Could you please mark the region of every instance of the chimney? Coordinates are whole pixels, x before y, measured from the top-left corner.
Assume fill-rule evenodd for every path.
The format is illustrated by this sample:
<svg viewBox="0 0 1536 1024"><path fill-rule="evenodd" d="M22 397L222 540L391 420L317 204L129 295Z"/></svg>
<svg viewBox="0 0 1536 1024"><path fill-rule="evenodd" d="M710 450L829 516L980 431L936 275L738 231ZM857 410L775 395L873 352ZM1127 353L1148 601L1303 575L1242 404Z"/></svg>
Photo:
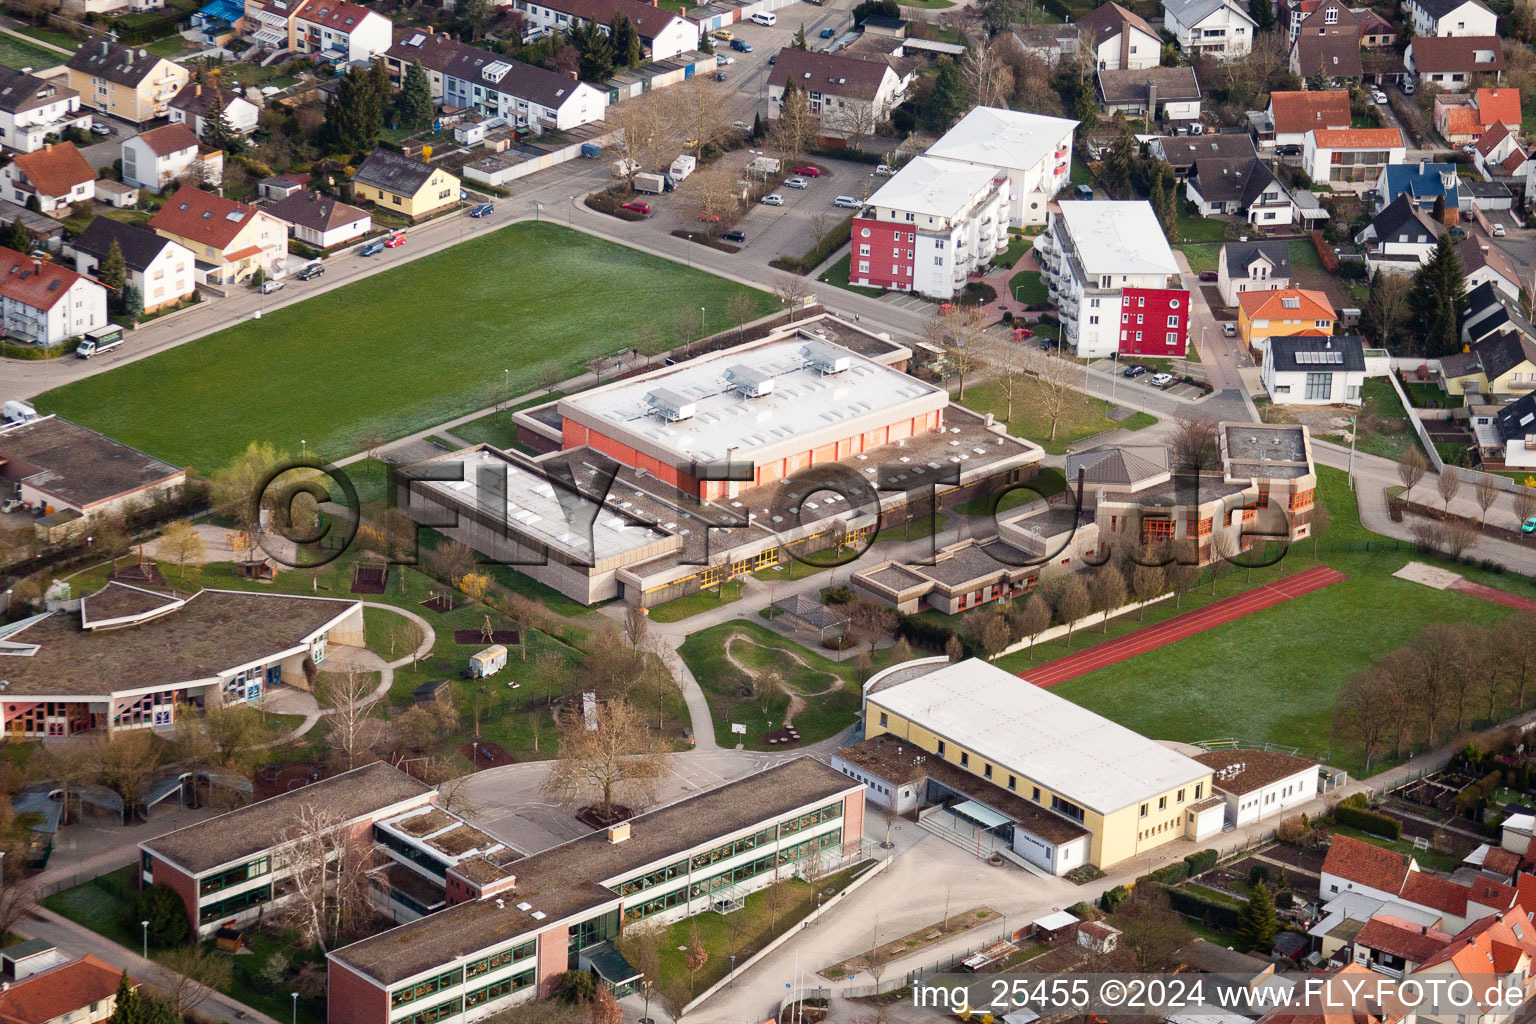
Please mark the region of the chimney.
<svg viewBox="0 0 1536 1024"><path fill-rule="evenodd" d="M573 70L568 73L572 80L579 81L579 73L575 70Z"/></svg>
<svg viewBox="0 0 1536 1024"><path fill-rule="evenodd" d="M109 52L109 42L104 39L101 43L101 55L104 57L108 56Z"/></svg>
<svg viewBox="0 0 1536 1024"><path fill-rule="evenodd" d="M434 34L434 28L430 25L425 28L426 34L430 35Z"/></svg>
<svg viewBox="0 0 1536 1024"><path fill-rule="evenodd" d="M629 840L631 833L631 826L629 822L625 821L608 827L607 832L607 838L610 844L618 844Z"/></svg>
<svg viewBox="0 0 1536 1024"><path fill-rule="evenodd" d="M194 86L194 97L200 97L201 95L202 86L201 83L195 83Z"/></svg>
<svg viewBox="0 0 1536 1024"><path fill-rule="evenodd" d="M1157 102L1158 90L1155 82L1149 78L1146 83L1147 89L1147 111L1149 117L1154 118L1157 116Z"/></svg>
<svg viewBox="0 0 1536 1024"><path fill-rule="evenodd" d="M1421 159L1418 164L1418 172L1421 176L1424 174L1426 166L1426 161L1423 159Z"/></svg>
<svg viewBox="0 0 1536 1024"><path fill-rule="evenodd" d="M50 152L53 148L53 143L45 143L45 152Z"/></svg>

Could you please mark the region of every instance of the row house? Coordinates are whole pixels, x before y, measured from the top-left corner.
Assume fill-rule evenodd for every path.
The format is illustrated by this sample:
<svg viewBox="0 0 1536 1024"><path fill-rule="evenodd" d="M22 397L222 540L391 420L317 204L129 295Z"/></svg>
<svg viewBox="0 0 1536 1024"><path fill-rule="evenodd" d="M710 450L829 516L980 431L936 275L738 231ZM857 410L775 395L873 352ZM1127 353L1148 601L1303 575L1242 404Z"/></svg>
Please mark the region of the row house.
<svg viewBox="0 0 1536 1024"><path fill-rule="evenodd" d="M531 30L564 34L585 24L595 24L605 35L618 15L625 14L640 37L643 48L654 62L699 49L700 30L698 24L660 7L654 1L648 4L637 0L510 0L509 5L521 12Z"/></svg>

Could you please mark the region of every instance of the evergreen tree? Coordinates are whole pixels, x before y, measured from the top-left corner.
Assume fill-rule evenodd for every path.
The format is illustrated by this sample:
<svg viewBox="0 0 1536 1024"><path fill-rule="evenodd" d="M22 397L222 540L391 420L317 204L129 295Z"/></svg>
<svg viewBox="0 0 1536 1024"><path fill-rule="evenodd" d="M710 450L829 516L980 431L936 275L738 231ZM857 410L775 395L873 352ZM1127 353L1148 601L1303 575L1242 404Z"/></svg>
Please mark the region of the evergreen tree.
<svg viewBox="0 0 1536 1024"><path fill-rule="evenodd" d="M467 35L471 43L482 34L489 20L490 12L490 0L458 0L455 6L462 35Z"/></svg>
<svg viewBox="0 0 1536 1024"><path fill-rule="evenodd" d="M1079 121L1079 139L1089 135L1097 130L1101 119L1098 105L1092 89L1085 88L1080 90L1073 106L1073 117Z"/></svg>
<svg viewBox="0 0 1536 1024"><path fill-rule="evenodd" d="M113 1013L109 1019L109 1024L143 1024L145 1016L142 1000L125 972L121 975L117 989Z"/></svg>
<svg viewBox="0 0 1536 1024"><path fill-rule="evenodd" d="M132 323L137 321L143 314L144 310L142 296L138 288L130 284L123 289L122 298L122 314Z"/></svg>
<svg viewBox="0 0 1536 1024"><path fill-rule="evenodd" d="M327 151L334 154L354 154L370 152L375 146L382 123L380 95L376 88L373 69L354 68L339 77L337 88L327 100L324 128L324 139Z"/></svg>
<svg viewBox="0 0 1536 1024"><path fill-rule="evenodd" d="M396 97L396 119L401 126L414 129L423 129L432 123L434 108L429 79L419 61L412 61L405 73L400 91Z"/></svg>
<svg viewBox="0 0 1536 1024"><path fill-rule="evenodd" d="M1248 7L1249 14L1255 23L1255 32L1267 32L1274 28L1276 21L1274 8L1272 0L1249 0Z"/></svg>
<svg viewBox="0 0 1536 1024"><path fill-rule="evenodd" d="M1146 159L1147 190L1151 204L1166 235L1171 238L1177 237L1178 202L1176 178L1172 166L1164 161Z"/></svg>
<svg viewBox="0 0 1536 1024"><path fill-rule="evenodd" d="M965 79L958 65L946 55L938 60L938 72L931 90L922 107L922 123L925 130L941 132L951 127L968 105L968 91Z"/></svg>
<svg viewBox="0 0 1536 1024"><path fill-rule="evenodd" d="M0 230L0 244L6 247L22 253L29 252L32 244L30 236L19 216Z"/></svg>
<svg viewBox="0 0 1536 1024"><path fill-rule="evenodd" d="M613 75L614 64L614 52L612 44L607 36L596 24L588 22L571 31L569 40L579 53L579 76L584 81L601 84Z"/></svg>
<svg viewBox="0 0 1536 1024"><path fill-rule="evenodd" d="M1438 224L1444 224L1446 208L1445 196L1442 194L1435 198L1432 208L1432 219Z"/></svg>
<svg viewBox="0 0 1536 1024"><path fill-rule="evenodd" d="M1465 271L1448 233L1440 237L1429 262L1417 272L1409 298L1409 307L1416 319L1423 339L1425 356L1436 357L1453 354L1461 350L1459 331L1461 301L1465 288Z"/></svg>
<svg viewBox="0 0 1536 1024"><path fill-rule="evenodd" d="M610 27L609 36L615 63L627 67L636 67L641 61L641 40L630 19L623 12L615 15Z"/></svg>
<svg viewBox="0 0 1536 1024"><path fill-rule="evenodd" d="M808 45L805 33L805 28L802 22L792 39L792 48L803 51L808 49Z"/></svg>
<svg viewBox="0 0 1536 1024"><path fill-rule="evenodd" d="M764 136L765 130L762 120L761 113L757 111L754 115L750 138L754 142L761 141ZM18 218L17 225L20 223Z"/></svg>
<svg viewBox="0 0 1536 1024"><path fill-rule="evenodd" d="M114 294L120 292L127 280L127 269L125 259L118 241L114 239L110 245L109 250L98 269L97 279Z"/></svg>
<svg viewBox="0 0 1536 1024"><path fill-rule="evenodd" d="M1128 123L1121 112L1116 112L1114 120L1116 133L1103 161L1105 183L1116 194L1116 198L1124 198L1132 182L1136 167L1136 153L1134 140Z"/></svg>
<svg viewBox="0 0 1536 1024"><path fill-rule="evenodd" d="M1263 953L1268 951L1272 940L1279 927L1268 888L1263 883L1252 886L1250 898L1238 912L1238 937L1244 941L1251 950Z"/></svg>
<svg viewBox="0 0 1536 1024"><path fill-rule="evenodd" d="M859 24L867 17L871 15L879 15L892 18L901 18L900 4L895 0L863 0L852 9L852 18L855 24Z"/></svg>
<svg viewBox="0 0 1536 1024"><path fill-rule="evenodd" d="M237 134L229 123L221 90L215 86L210 86L209 99L204 112L204 128L202 138L205 144L212 148L227 151L237 145Z"/></svg>

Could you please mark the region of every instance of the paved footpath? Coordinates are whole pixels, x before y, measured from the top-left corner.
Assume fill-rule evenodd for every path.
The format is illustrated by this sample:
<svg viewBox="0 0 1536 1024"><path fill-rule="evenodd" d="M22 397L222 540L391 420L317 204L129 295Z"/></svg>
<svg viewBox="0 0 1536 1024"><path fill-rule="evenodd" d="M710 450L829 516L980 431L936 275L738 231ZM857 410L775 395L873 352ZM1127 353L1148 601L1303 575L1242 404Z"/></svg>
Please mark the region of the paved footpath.
<svg viewBox="0 0 1536 1024"><path fill-rule="evenodd" d="M1318 566L1171 618L1165 621L1050 662L1019 675L1038 686L1049 687L1161 647L1339 582L1349 577L1328 567Z"/></svg>

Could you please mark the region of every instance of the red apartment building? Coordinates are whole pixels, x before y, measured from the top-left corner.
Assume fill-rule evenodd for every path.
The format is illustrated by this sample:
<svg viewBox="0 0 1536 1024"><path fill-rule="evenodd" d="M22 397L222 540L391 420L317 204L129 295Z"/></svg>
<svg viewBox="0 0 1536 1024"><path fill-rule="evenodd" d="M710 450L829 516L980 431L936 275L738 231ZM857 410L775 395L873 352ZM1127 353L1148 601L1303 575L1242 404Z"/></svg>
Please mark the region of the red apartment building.
<svg viewBox="0 0 1536 1024"><path fill-rule="evenodd" d="M1186 355L1190 309L1189 292L1183 289L1127 288L1122 291L1122 308L1119 352L1120 356L1182 357Z"/></svg>

